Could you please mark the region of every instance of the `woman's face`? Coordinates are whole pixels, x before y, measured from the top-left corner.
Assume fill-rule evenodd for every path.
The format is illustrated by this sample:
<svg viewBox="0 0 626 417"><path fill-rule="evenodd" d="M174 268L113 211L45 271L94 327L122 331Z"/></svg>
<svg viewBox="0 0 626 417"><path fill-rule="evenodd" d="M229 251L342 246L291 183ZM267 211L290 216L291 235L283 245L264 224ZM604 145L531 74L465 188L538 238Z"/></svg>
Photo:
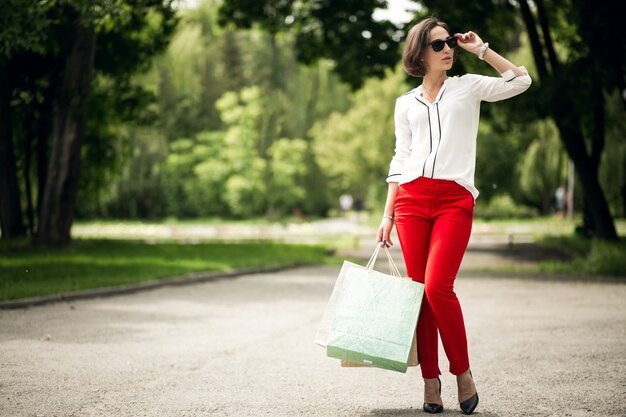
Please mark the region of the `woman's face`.
<svg viewBox="0 0 626 417"><path fill-rule="evenodd" d="M435 51L432 46L432 41L444 41L450 37L449 33L444 28L437 26L430 31L428 41L429 45L427 49L425 50L424 59L426 63L427 72L437 72L450 70L453 64L454 51L447 43L443 42L443 48L439 51Z"/></svg>

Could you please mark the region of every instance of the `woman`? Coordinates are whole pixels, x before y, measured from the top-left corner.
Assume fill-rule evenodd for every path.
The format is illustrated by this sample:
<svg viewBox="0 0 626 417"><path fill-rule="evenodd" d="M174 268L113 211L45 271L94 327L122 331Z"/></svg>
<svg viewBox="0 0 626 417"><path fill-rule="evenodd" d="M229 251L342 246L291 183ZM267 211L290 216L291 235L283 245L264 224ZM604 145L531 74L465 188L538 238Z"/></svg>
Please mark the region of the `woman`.
<svg viewBox="0 0 626 417"><path fill-rule="evenodd" d="M478 396L470 370L465 328L461 308L452 287L470 236L474 206L478 192L474 185L476 142L481 101L496 101L512 97L526 90L532 82L524 67L518 67L494 51L473 32L451 34L447 25L435 18L430 17L415 25L409 32L403 51L404 69L410 75L423 78L421 85L398 98L396 102L395 121L396 146L388 177L388 194L376 241L386 246L392 246L390 235L395 222L409 277L425 284L425 293L417 329L418 356L425 385L423 410L429 413L443 413L438 362L438 332L450 364L450 372L456 375L461 412L472 415L478 403ZM445 74L453 65L458 46L476 55L501 73L501 77L489 77L472 74L450 77Z"/></svg>

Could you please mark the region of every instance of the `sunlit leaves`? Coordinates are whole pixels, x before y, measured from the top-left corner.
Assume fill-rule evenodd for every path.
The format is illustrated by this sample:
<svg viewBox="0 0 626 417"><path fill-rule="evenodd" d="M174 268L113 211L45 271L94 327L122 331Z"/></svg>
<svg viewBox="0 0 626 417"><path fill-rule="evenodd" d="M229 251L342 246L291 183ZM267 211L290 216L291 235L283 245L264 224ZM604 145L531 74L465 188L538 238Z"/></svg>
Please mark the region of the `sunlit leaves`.
<svg viewBox="0 0 626 417"><path fill-rule="evenodd" d="M356 92L353 99L353 106L345 114L334 113L324 122L317 125L313 131L315 155L324 172L331 180L329 184L335 196L345 193L351 194L363 199L368 198L374 201L380 201L382 190L386 187L385 178L387 177L389 164L394 151L394 137L393 116L395 101L398 96L410 89L404 82L404 75L399 68L393 73L389 72L384 80L371 79L366 82L363 88Z"/></svg>

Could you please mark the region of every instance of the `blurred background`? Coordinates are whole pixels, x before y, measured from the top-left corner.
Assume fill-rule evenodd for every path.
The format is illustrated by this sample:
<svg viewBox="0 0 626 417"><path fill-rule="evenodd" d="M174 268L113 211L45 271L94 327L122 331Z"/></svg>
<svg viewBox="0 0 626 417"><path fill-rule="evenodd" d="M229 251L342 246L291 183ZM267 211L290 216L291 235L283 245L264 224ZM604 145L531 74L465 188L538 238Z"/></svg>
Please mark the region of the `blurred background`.
<svg viewBox="0 0 626 417"><path fill-rule="evenodd" d="M506 102L483 105L475 180L481 193L477 202L476 219L568 219L567 228L583 236L618 240L616 223L626 215L626 133L625 36L613 1L569 0L502 1L314 0L89 0L4 0L0 6L0 218L3 239L27 239L40 246L63 247L70 242L73 228L111 222L118 224L196 222L300 223L350 215L367 224L377 225L386 193L385 179L394 147L393 108L396 97L417 86L421 80L407 77L399 66L402 42L411 25L432 13L448 23L453 32L475 31L498 52L529 70L534 80L529 92ZM463 51L450 76L470 72L497 75L488 65Z"/></svg>

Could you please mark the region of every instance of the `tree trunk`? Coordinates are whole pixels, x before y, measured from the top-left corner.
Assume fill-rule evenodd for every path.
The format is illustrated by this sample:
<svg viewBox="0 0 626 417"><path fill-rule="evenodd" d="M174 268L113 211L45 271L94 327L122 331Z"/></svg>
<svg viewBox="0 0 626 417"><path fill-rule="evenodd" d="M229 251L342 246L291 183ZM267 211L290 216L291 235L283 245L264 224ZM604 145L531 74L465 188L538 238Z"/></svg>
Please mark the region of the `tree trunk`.
<svg viewBox="0 0 626 417"><path fill-rule="evenodd" d="M625 218L626 216L626 182L624 182L621 188L622 205L623 215Z"/></svg>
<svg viewBox="0 0 626 417"><path fill-rule="evenodd" d="M58 97L54 107L52 139L45 189L40 213L39 226L35 242L50 247L61 247L67 245L71 239L70 233L76 203L79 181L81 151L81 142L84 131L84 122L87 99L89 94L96 42L95 34L77 22L73 46L66 60L63 78Z"/></svg>
<svg viewBox="0 0 626 417"><path fill-rule="evenodd" d="M604 149L605 139L605 125L604 121L605 117L604 100L601 84L597 83L591 87L592 101L594 103L593 110L593 128L591 129L592 145L591 154L589 160L589 167L591 174L598 178L601 156ZM597 224L594 219L592 203L585 199L583 222L583 228L586 235L591 236L596 234ZM601 79L596 76L592 76L593 79Z"/></svg>
<svg viewBox="0 0 626 417"><path fill-rule="evenodd" d="M529 6L526 0L519 0L521 14L526 26L536 67L540 78L543 82L548 76L548 71L544 54L536 24L535 23L535 19Z"/></svg>
<svg viewBox="0 0 626 417"><path fill-rule="evenodd" d="M34 130L26 130L24 141L24 159L23 176L26 198L26 204L27 208L26 211L28 223L28 230L30 235L32 236L34 231L34 216L31 181L31 166L32 156L33 138ZM31 122L34 123L34 117L31 117Z"/></svg>
<svg viewBox="0 0 626 417"><path fill-rule="evenodd" d="M538 18L543 35L544 43L553 74L557 74L559 70L559 62L556 53L554 49L552 38L550 31L548 19L543 0L535 0L535 2L537 9Z"/></svg>
<svg viewBox="0 0 626 417"><path fill-rule="evenodd" d="M41 94L44 98L44 103L41 104L34 100L31 107L23 116L22 142L23 160L22 178L24 186L24 198L26 205L26 209L25 216L27 221L28 233L31 237L35 234L36 229L35 220L36 220L33 193L38 187L37 182L32 182L33 174L32 166L34 155L37 152L35 148L42 124L42 118L47 117L49 110L44 113L42 110L50 95L48 91ZM32 91L37 91L36 80L32 80L34 81L28 88Z"/></svg>
<svg viewBox="0 0 626 417"><path fill-rule="evenodd" d="M7 68L0 67L0 227L3 239L8 239L20 236L24 236L26 232L24 225L20 204L20 194L17 179L17 169L13 144L11 122L11 108L10 103L12 90Z"/></svg>
<svg viewBox="0 0 626 417"><path fill-rule="evenodd" d="M47 181L48 158L49 150L49 141L52 129L52 117L47 116L52 112L52 98L45 100L40 113L37 137L36 146L36 161L37 183L37 195L36 218L40 220L41 216L45 189ZM53 97L52 91L47 92L48 97ZM36 225L35 230L38 230L38 225Z"/></svg>
<svg viewBox="0 0 626 417"><path fill-rule="evenodd" d="M598 174L599 161L604 142L604 131L597 132L592 140L600 142L595 144L591 156L588 155L581 128L581 119L572 103L576 100L566 97L569 86L559 86L563 88L545 89L553 94L550 98L550 113L558 128L561 140L567 152L574 164L582 185L585 204L585 209L588 213L588 220L586 224L593 227L593 235L601 239L610 240L617 240L617 235L612 216L603 191L599 183ZM519 0L520 10L527 29L539 77L542 82L555 84L554 74L548 72L544 53L536 26L535 19L529 6L527 0ZM540 18L545 41L550 44L552 37L549 32L549 23L541 0L539 0ZM559 66L556 54L548 53L553 71Z"/></svg>
<svg viewBox="0 0 626 417"><path fill-rule="evenodd" d="M586 149L583 136L579 129L574 128L575 124L558 113L552 115L553 116L566 149L575 166L578 175L581 182L586 209L588 210L589 220L588 222L592 229L593 236L606 240L617 240L617 235L613 220L606 198L599 182L597 170L594 169L593 164L588 155Z"/></svg>

